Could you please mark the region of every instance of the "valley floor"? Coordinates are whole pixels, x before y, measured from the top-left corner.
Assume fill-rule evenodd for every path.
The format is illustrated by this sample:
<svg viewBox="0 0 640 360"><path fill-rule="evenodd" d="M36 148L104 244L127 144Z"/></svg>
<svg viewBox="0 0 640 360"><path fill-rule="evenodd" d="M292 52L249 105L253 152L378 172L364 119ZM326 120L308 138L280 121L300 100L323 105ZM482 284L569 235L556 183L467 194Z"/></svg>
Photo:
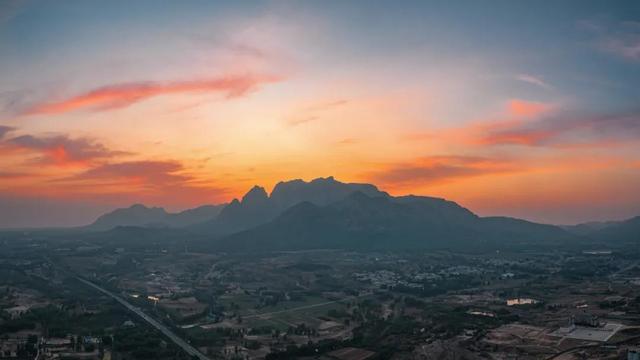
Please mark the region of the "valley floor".
<svg viewBox="0 0 640 360"><path fill-rule="evenodd" d="M0 256L0 356L28 359L78 358L109 359L189 359L184 348L195 348L201 358L252 359L306 358L315 359L615 359L623 357L640 343L640 258L636 249L595 252L576 250L472 254L444 252L358 252L326 250L249 254L200 253L188 252L182 247L151 243L133 248L14 235L4 235L5 251ZM170 331L171 336L142 318L141 313ZM125 307L109 294L123 299L131 307ZM88 281L106 290L99 291Z"/></svg>

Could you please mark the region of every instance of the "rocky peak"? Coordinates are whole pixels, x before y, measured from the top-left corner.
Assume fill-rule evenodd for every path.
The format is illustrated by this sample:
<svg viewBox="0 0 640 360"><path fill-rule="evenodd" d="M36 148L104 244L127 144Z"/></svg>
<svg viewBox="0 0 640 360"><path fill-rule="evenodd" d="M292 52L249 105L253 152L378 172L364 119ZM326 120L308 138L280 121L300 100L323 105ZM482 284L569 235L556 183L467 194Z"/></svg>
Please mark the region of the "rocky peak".
<svg viewBox="0 0 640 360"><path fill-rule="evenodd" d="M264 188L256 185L248 192L243 196L241 203L244 205L258 204L266 202L268 199L267 193Z"/></svg>

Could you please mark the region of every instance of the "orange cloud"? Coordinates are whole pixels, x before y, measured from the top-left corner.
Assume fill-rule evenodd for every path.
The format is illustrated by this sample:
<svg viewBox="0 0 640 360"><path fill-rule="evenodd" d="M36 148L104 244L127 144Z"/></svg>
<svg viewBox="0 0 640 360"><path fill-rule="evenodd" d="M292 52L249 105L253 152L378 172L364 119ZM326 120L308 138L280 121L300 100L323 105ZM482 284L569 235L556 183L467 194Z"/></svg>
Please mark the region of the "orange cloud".
<svg viewBox="0 0 640 360"><path fill-rule="evenodd" d="M416 141L445 141L449 143L462 143L468 145L494 145L505 144L528 145L539 145L555 135L554 129L538 128L534 125L540 121L538 117L549 112L554 107L549 104L527 101L519 99L512 99L507 102L504 110L499 119L476 121L459 128L443 129L438 131L416 132L402 136L401 140Z"/></svg>
<svg viewBox="0 0 640 360"><path fill-rule="evenodd" d="M233 97L242 96L262 84L275 82L280 80L278 76L258 75L244 75L240 76L230 76L205 80L185 81L180 81L164 83L149 82L118 84L99 88L61 101L39 104L28 110L25 114L56 114L85 109L100 111L122 108L155 96L182 93L225 93L227 97Z"/></svg>
<svg viewBox="0 0 640 360"><path fill-rule="evenodd" d="M548 147L560 149L597 148L609 148L637 143L640 136L640 111L636 110L624 113L604 114L582 114L569 111L561 112L555 111L538 118L531 119L519 117L510 117L506 119L474 122L461 127L428 132L408 134L400 138L409 141L424 141L439 142L449 146L453 144L461 145L480 146L514 145L525 146Z"/></svg>
<svg viewBox="0 0 640 360"><path fill-rule="evenodd" d="M480 131L475 137L476 142L483 145L492 145L509 144L535 146L549 146L561 148L611 147L630 142L636 142L640 133L640 113L636 112L623 114L603 115L589 115L559 114L536 121L503 123L498 126L486 126L484 131Z"/></svg>
<svg viewBox="0 0 640 360"><path fill-rule="evenodd" d="M112 182L115 181L124 181L128 183L141 184L148 186L160 186L172 184L179 184L191 179L191 177L179 174L184 168L180 162L176 161L133 161L127 162L105 164L88 170L67 180L91 180Z"/></svg>
<svg viewBox="0 0 640 360"><path fill-rule="evenodd" d="M101 199L106 202L125 203L132 200L172 206L192 206L225 200L228 189L220 186L203 174L195 174L193 168L187 168L182 161L172 160L148 160L122 161L130 156L139 155L111 149L94 139L60 134L5 136L16 130L12 128L5 131L0 141L0 158L4 167L0 172L0 190L8 190L17 196L33 196L71 200Z"/></svg>
<svg viewBox="0 0 640 360"><path fill-rule="evenodd" d="M13 180L23 178L31 177L35 176L35 174L20 172L12 172L0 171L0 180L4 180L8 179Z"/></svg>
<svg viewBox="0 0 640 360"><path fill-rule="evenodd" d="M520 170L510 160L486 157L464 156L449 155L445 156L433 156L418 158L411 162L387 165L378 170L369 173L364 176L375 183L393 188L402 188L420 185L442 183L467 178L490 174L515 172Z"/></svg>
<svg viewBox="0 0 640 360"><path fill-rule="evenodd" d="M14 128L8 126L4 126L0 125L0 140L4 138L8 133L14 130Z"/></svg>
<svg viewBox="0 0 640 360"><path fill-rule="evenodd" d="M24 154L31 157L30 162L40 165L73 166L86 166L98 161L108 159L127 154L126 152L110 150L104 145L88 138L71 138L66 135L34 136L35 135L22 135L14 137L0 140L0 152L4 154Z"/></svg>
<svg viewBox="0 0 640 360"><path fill-rule="evenodd" d="M484 145L510 144L521 145L526 145L531 146L540 144L554 135L553 132L542 130L522 130L518 131L490 132L478 139L477 143Z"/></svg>
<svg viewBox="0 0 640 360"><path fill-rule="evenodd" d="M551 107L550 105L537 102L533 102L517 99L511 99L507 104L506 113L511 116L518 117L535 117L543 113L548 111Z"/></svg>
<svg viewBox="0 0 640 360"><path fill-rule="evenodd" d="M355 138L345 138L335 142L336 145L351 145L359 143L359 140Z"/></svg>
<svg viewBox="0 0 640 360"><path fill-rule="evenodd" d="M198 178L189 171L182 162L175 160L138 160L132 161L106 163L88 169L78 174L49 181L49 187L54 190L56 194L65 198L73 198L80 199L88 197L92 198L101 197L105 199L124 199L130 201L139 201L176 206L189 206L225 200L228 190L204 178Z"/></svg>

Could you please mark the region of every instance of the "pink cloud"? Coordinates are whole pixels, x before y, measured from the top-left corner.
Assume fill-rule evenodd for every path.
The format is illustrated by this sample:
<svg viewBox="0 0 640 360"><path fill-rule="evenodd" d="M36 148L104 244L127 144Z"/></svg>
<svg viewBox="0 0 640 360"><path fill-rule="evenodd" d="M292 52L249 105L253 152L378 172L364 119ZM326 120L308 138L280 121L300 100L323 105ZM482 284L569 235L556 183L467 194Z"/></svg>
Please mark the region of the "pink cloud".
<svg viewBox="0 0 640 360"><path fill-rule="evenodd" d="M88 165L96 161L108 159L127 154L126 152L111 150L104 145L92 139L86 138L72 138L66 135L49 135L45 136L23 135L8 138L0 139L0 153L9 154L18 153L25 154L32 157L30 162L40 165L54 165L58 166L81 165Z"/></svg>
<svg viewBox="0 0 640 360"><path fill-rule="evenodd" d="M367 177L376 183L389 185L394 187L399 186L440 183L488 174L503 173L518 171L518 167L514 166L510 160L504 159L484 157L452 155L446 155L444 156L430 156L418 158L410 162L391 164L384 166L380 169L369 173Z"/></svg>
<svg viewBox="0 0 640 360"><path fill-rule="evenodd" d="M550 110L551 106L547 104L536 102L527 101L519 99L512 99L507 103L507 107L506 111L508 115L516 117L535 117L540 115Z"/></svg>
<svg viewBox="0 0 640 360"><path fill-rule="evenodd" d="M125 180L137 183L141 183L158 186L162 185L179 184L192 179L185 175L181 175L178 173L185 170L181 162L168 160L157 161L145 160L143 161L135 161L105 164L90 169L80 174L73 177L74 180L96 180L119 181Z"/></svg>
<svg viewBox="0 0 640 360"><path fill-rule="evenodd" d="M535 121L523 122L509 122L494 126L488 125L483 128L472 130L473 142L485 145L504 145L509 144L535 146L570 147L609 147L636 140L640 134L640 113L630 111L630 113L607 115L582 115L560 114Z"/></svg>
<svg viewBox="0 0 640 360"><path fill-rule="evenodd" d="M243 75L239 76L229 76L211 79L187 81L179 81L163 83L153 82L143 82L119 84L102 87L87 92L64 100L38 104L27 110L25 114L56 114L82 110L102 111L126 107L138 102L157 96L184 93L222 93L229 97L235 97L244 95L263 84L279 81L280 77L265 75Z"/></svg>

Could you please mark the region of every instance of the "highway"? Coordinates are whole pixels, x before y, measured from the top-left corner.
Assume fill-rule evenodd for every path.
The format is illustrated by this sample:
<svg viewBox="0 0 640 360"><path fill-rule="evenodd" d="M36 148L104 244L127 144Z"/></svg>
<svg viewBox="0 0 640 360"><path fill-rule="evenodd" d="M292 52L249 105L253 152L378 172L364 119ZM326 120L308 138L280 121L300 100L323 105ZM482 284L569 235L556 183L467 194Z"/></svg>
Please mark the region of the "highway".
<svg viewBox="0 0 640 360"><path fill-rule="evenodd" d="M140 317L152 326L156 328L187 353L192 356L196 356L199 360L210 360L209 358L175 334L168 328L156 320L146 314L139 308L134 306L119 296L91 282L79 277L75 277L80 281L85 284L111 297L127 308L129 310Z"/></svg>

